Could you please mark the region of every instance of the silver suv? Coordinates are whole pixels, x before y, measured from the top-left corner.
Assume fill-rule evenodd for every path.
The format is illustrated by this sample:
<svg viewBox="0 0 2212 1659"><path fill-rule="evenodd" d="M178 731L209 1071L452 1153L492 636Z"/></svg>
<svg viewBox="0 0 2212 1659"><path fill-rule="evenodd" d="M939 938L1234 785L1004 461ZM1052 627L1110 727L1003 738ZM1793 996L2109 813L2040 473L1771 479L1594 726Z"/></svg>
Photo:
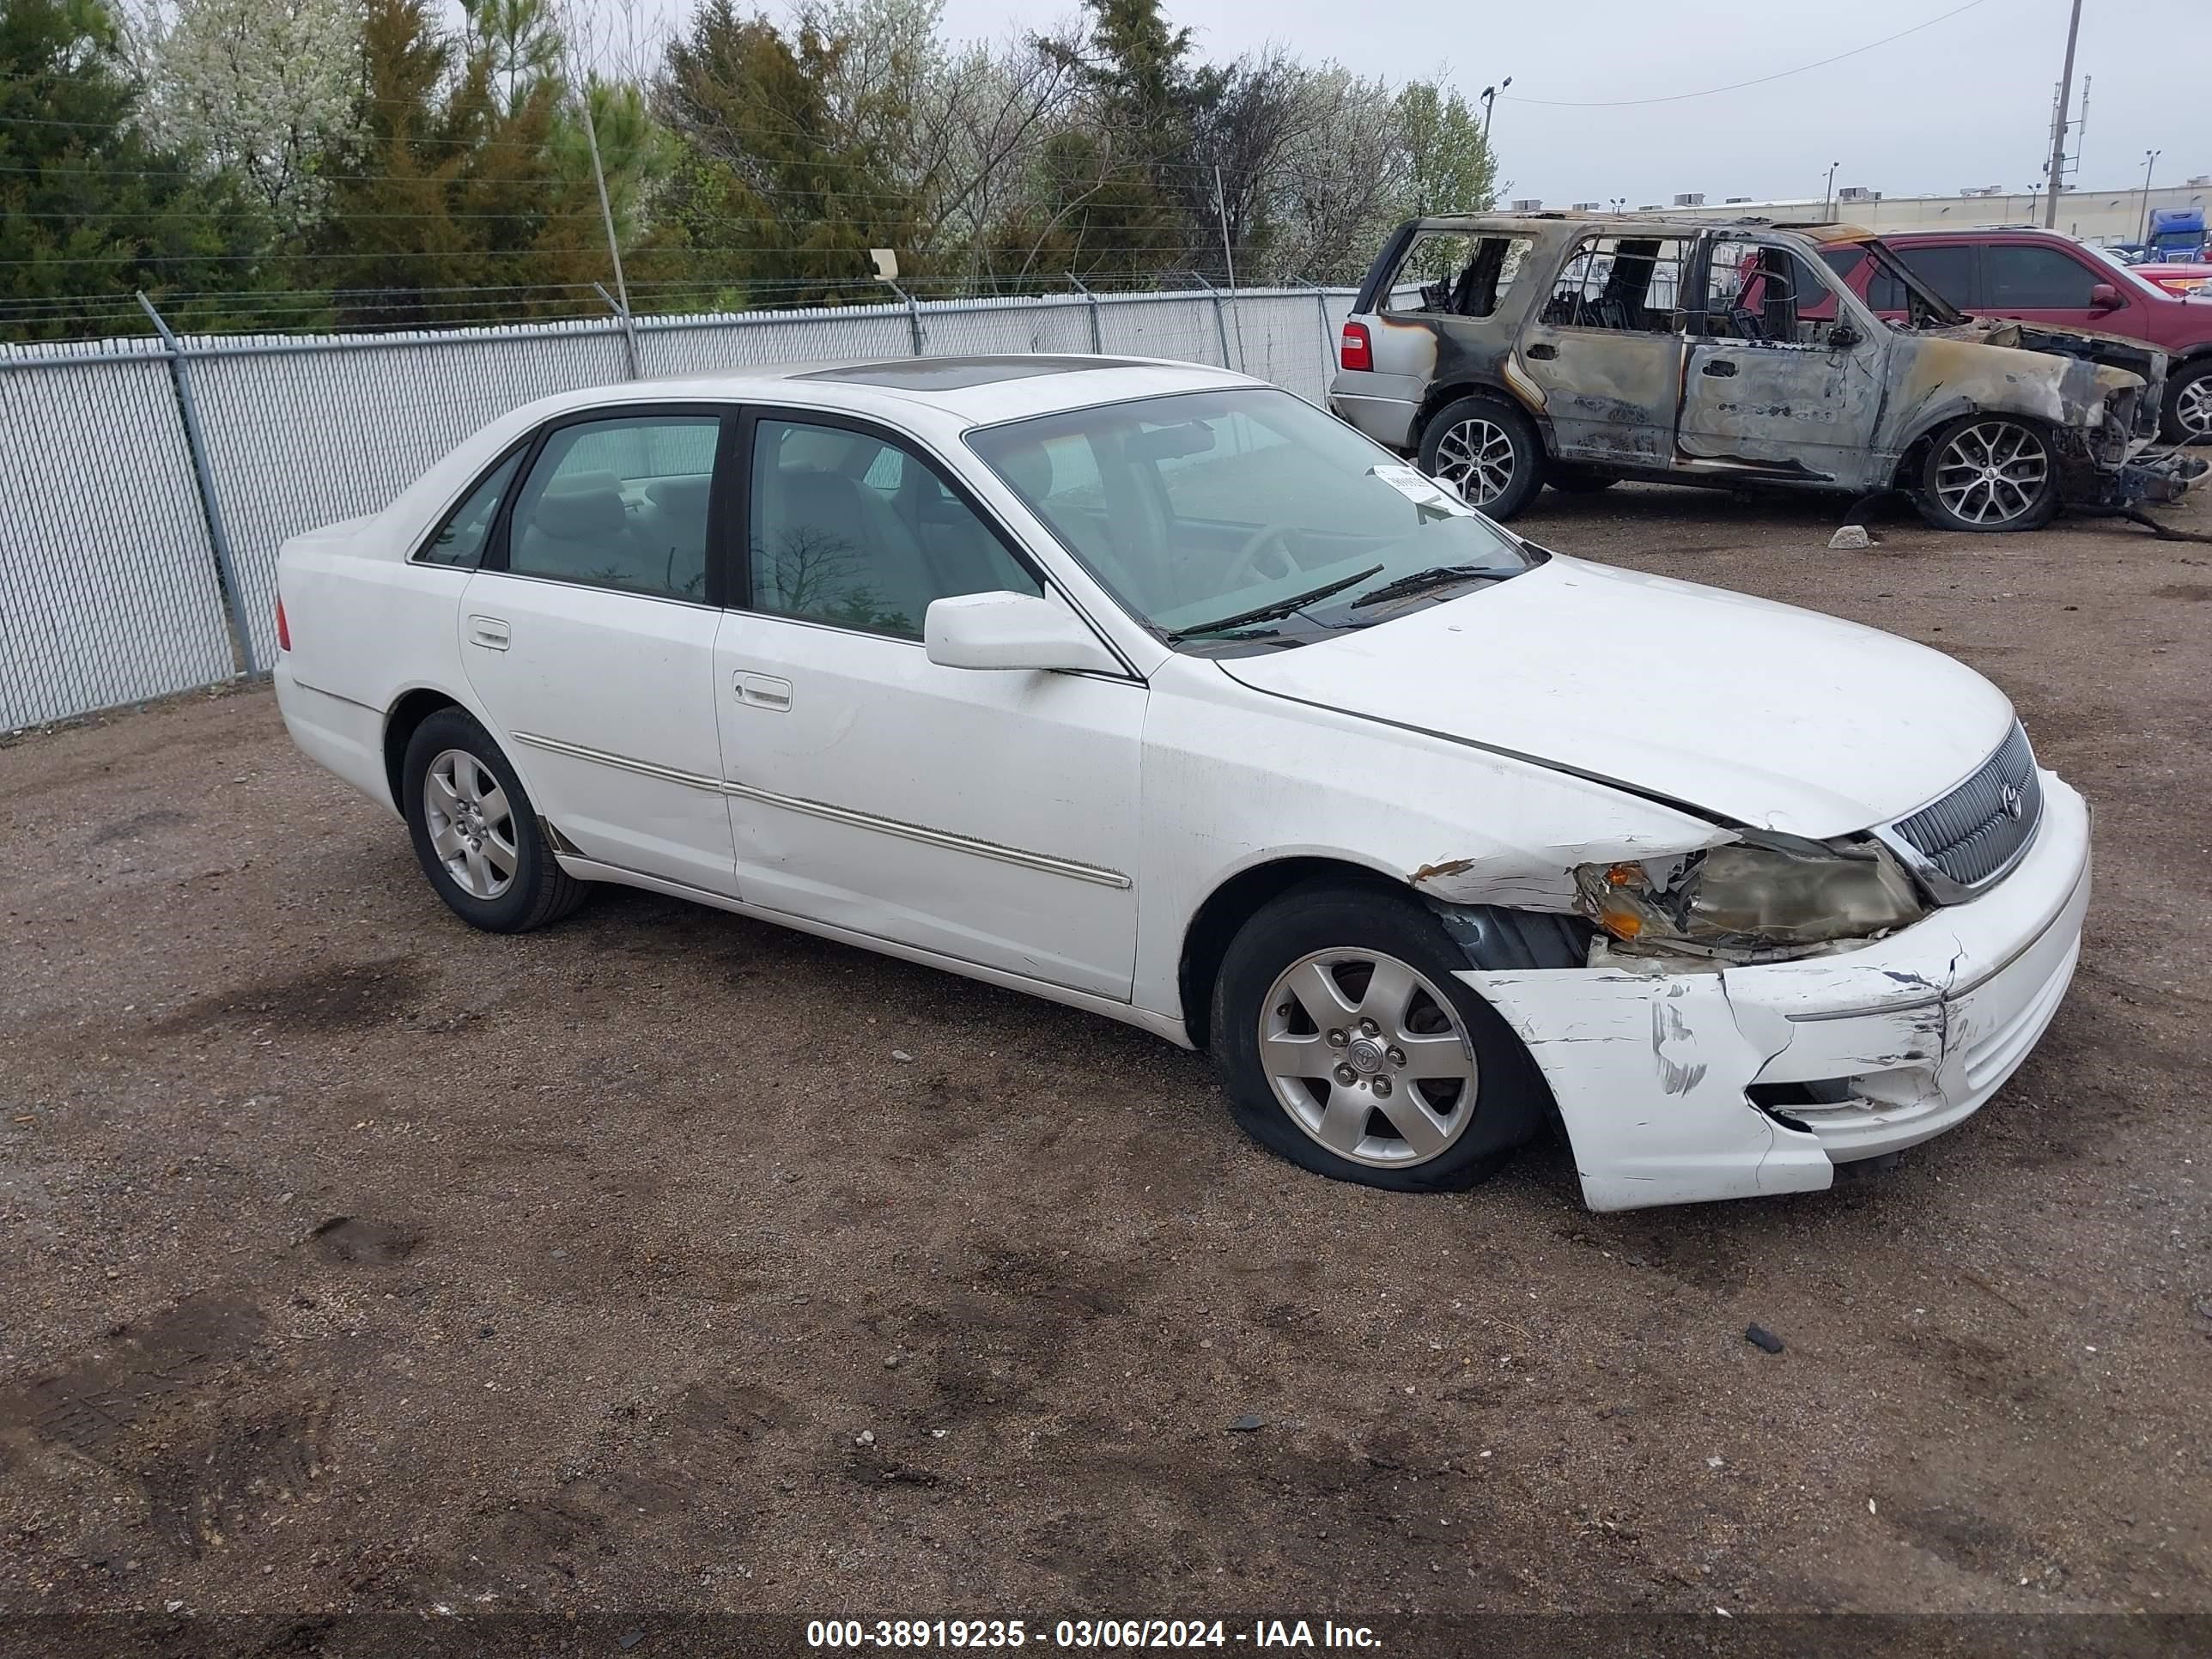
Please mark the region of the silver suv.
<svg viewBox="0 0 2212 1659"><path fill-rule="evenodd" d="M2200 467L2141 453L2156 433L2166 356L2142 343L2039 324L1966 318L1919 281L1875 238L1848 226L1543 214L1425 218L1400 227L1370 272L1342 334L1330 405L1340 416L1445 481L1494 519L1510 518L1546 483L1570 491L1601 489L1624 477L1709 486L1788 485L1861 494L1901 489L1941 528L1984 532L2035 528L2067 503L2107 509L2178 499ZM1847 241L1884 264L1910 301L1905 315L1886 322L1839 282L1821 253Z"/></svg>

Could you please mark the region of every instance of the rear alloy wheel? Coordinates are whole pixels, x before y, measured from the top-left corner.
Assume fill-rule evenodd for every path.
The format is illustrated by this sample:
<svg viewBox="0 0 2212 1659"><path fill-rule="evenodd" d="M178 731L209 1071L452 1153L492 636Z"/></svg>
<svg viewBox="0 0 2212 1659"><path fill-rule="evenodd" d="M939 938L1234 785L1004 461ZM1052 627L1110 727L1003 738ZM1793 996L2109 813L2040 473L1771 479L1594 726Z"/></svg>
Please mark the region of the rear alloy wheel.
<svg viewBox="0 0 2212 1659"><path fill-rule="evenodd" d="M1972 532L1993 533L2034 529L2049 522L2057 510L2059 489L2055 459L2046 435L2036 427L2007 416L1967 416L1939 430L1931 443L1923 471L1918 502L1924 517L1938 528Z"/></svg>
<svg viewBox="0 0 2212 1659"><path fill-rule="evenodd" d="M2180 369L2168 380L2161 434L2167 442L2196 445L2212 444L2212 359Z"/></svg>
<svg viewBox="0 0 2212 1659"><path fill-rule="evenodd" d="M1239 1124L1258 1142L1293 1163L1332 1177L1401 1191L1458 1190L1475 1183L1539 1131L1548 1113L1548 1091L1523 1046L1493 1009L1453 975L1469 963L1431 910L1403 893L1379 884L1319 881L1295 888L1253 916L1230 945L1214 990L1212 1048Z"/></svg>
<svg viewBox="0 0 2212 1659"><path fill-rule="evenodd" d="M449 706L428 716L412 734L404 763L404 808L419 864L442 900L460 918L478 928L501 933L527 932L569 915L589 893L589 884L568 874L558 864L520 779L484 727L464 711Z"/></svg>
<svg viewBox="0 0 2212 1659"><path fill-rule="evenodd" d="M1477 396L1460 399L1439 410L1424 429L1418 459L1422 472L1451 486L1467 503L1494 520L1504 520L1517 514L1542 485L1546 458L1533 427L1517 410L1494 397Z"/></svg>

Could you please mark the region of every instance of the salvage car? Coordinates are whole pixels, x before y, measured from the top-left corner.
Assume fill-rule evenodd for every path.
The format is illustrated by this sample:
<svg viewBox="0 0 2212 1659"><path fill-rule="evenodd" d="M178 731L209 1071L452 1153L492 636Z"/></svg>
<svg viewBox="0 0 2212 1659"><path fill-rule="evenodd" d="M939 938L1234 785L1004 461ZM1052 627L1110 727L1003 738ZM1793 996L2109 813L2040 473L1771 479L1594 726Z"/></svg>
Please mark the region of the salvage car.
<svg viewBox="0 0 2212 1659"><path fill-rule="evenodd" d="M1916 1145L1978 1109L2028 1054L2069 983L2089 890L2089 817L2080 795L2039 764L2006 697L1973 671L1923 647L1825 616L1559 556L1514 536L1352 428L1293 395L1221 369L1109 358L914 359L563 392L493 422L377 514L292 538L279 559L277 699L298 746L404 821L429 884L464 922L513 933L561 919L599 882L672 895L1024 991L1212 1052L1237 1119L1263 1146L1319 1173L1406 1191L1466 1187L1557 1117L1598 1209L1826 1188L1839 1165Z"/></svg>
<svg viewBox="0 0 2212 1659"><path fill-rule="evenodd" d="M1793 486L1863 495L1902 489L1939 528L1988 533L2039 527L2065 504L2110 510L2179 499L2196 474L2193 465L2142 453L2158 429L2166 356L2144 343L2044 325L1968 319L1932 292L1868 233L1844 226L1541 214L1420 219L1401 227L1372 266L1343 328L1329 406L1349 422L1454 486L1492 519L1510 519L1547 483L1566 492L1601 489L1624 477L1717 487ZM1841 240L1890 272L1908 301L1899 321L1884 321L1838 281L1820 254Z"/></svg>
<svg viewBox="0 0 2212 1659"><path fill-rule="evenodd" d="M2166 271L2185 273L2194 267L2125 264L2105 251L2051 230L2017 228L1902 233L1881 238L1884 246L1921 281L1964 313L2095 331L2141 340L2167 354L2168 364L2161 410L2161 435L2169 443L2212 444L2212 306L2185 298L2185 282L2169 285ZM1826 242L1820 255L1850 289L1887 320L1906 320L1910 298L1866 248L1847 240Z"/></svg>

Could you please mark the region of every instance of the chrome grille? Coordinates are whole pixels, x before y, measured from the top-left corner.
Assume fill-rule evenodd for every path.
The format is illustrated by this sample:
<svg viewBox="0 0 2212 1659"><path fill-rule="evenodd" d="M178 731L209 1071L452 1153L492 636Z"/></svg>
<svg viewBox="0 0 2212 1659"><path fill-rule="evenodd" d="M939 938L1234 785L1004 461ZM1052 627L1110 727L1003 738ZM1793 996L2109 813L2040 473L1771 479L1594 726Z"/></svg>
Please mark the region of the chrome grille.
<svg viewBox="0 0 2212 1659"><path fill-rule="evenodd" d="M1892 825L1892 834L1933 868L1922 872L1943 878L1929 882L1939 898L1955 899L1989 884L2012 866L2031 842L2039 822L2043 802L2033 752L2023 728L2016 723L2006 738L1978 769L1948 794Z"/></svg>

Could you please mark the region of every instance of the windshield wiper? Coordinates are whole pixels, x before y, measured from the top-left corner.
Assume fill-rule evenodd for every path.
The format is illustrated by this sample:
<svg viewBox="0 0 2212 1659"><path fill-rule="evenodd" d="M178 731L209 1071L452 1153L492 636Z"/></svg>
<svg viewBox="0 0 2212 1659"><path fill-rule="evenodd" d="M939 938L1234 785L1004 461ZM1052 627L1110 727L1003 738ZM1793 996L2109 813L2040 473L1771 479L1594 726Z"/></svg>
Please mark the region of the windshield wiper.
<svg viewBox="0 0 2212 1659"><path fill-rule="evenodd" d="M1403 597L1466 580L1505 578L1521 574L1524 567L1506 568L1472 565L1449 565L1421 569L1395 580L1352 601L1352 609L1360 609L1395 598Z"/></svg>
<svg viewBox="0 0 2212 1659"><path fill-rule="evenodd" d="M1343 591L1382 571L1387 566L1379 563L1353 574L1286 599L1283 599L1204 623L1166 633L1164 639L1172 643L1200 635L1291 615L1307 605Z"/></svg>

